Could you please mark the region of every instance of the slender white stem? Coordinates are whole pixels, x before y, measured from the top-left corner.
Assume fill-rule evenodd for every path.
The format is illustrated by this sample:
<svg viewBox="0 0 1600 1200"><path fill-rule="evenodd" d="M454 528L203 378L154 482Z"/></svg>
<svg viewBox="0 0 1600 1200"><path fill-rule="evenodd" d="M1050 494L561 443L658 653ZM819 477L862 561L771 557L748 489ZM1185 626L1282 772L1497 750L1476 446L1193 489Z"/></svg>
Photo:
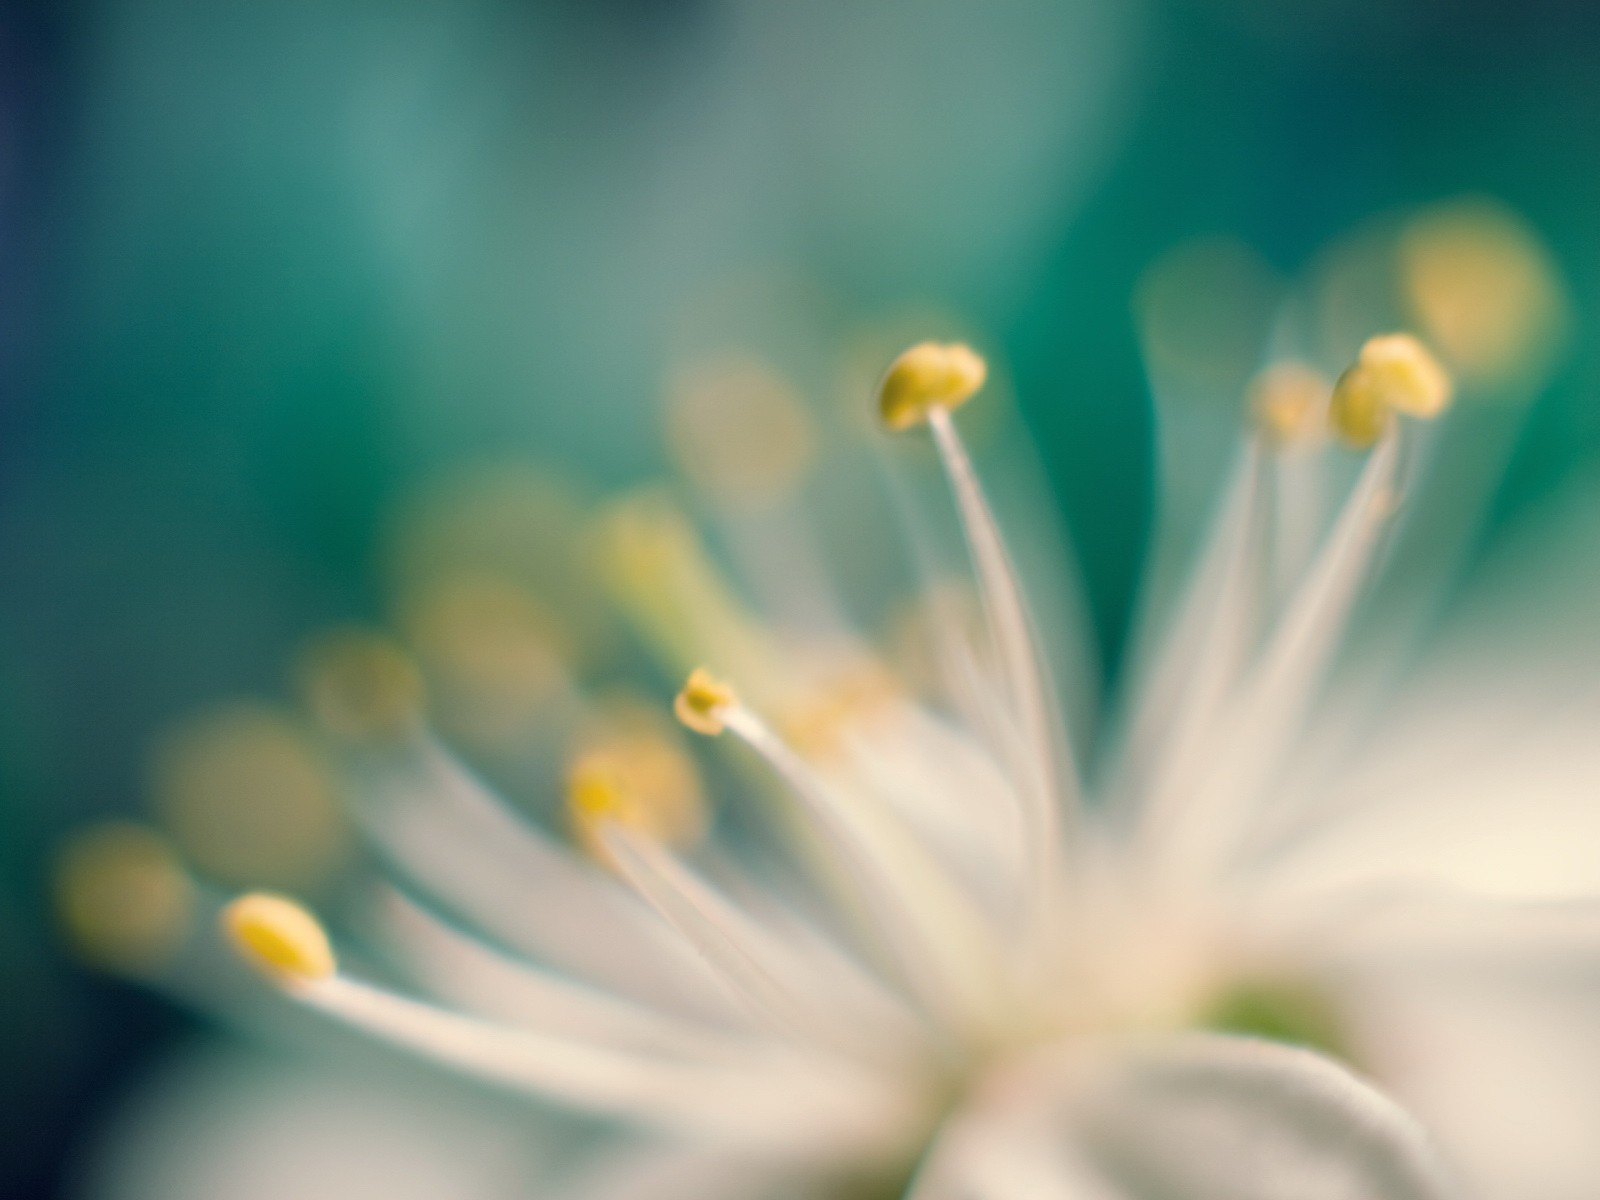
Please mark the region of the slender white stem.
<svg viewBox="0 0 1600 1200"><path fill-rule="evenodd" d="M870 812L863 798L851 804L749 709L737 704L723 713L726 728L762 757L787 786L856 894L879 944L924 1008L948 1027L967 1028L986 1022L994 1010L999 976L991 936L950 879L887 814Z"/></svg>
<svg viewBox="0 0 1600 1200"><path fill-rule="evenodd" d="M356 773L355 819L368 840L401 871L453 916L464 919L496 942L533 959L552 964L583 979L655 1005L725 1022L743 1023L744 1015L705 974L699 963L630 891L589 863L583 862L510 810L445 749L429 738L412 749L370 763Z"/></svg>
<svg viewBox="0 0 1600 1200"><path fill-rule="evenodd" d="M1397 501L1396 480L1400 458L1398 431L1390 431L1372 451L1331 532L1286 605L1253 668L1243 680L1204 770L1154 798L1146 829L1193 864L1214 867L1239 847L1246 819L1319 688L1372 565L1385 527Z"/></svg>
<svg viewBox="0 0 1600 1200"><path fill-rule="evenodd" d="M437 1063L469 1075L595 1113L640 1120L702 1136L709 1134L778 1146L799 1141L825 1144L857 1135L839 1117L873 1126L892 1116L899 1102L864 1075L830 1069L793 1058L767 1062L754 1056L736 1068L666 1062L638 1054L599 1048L570 1039L513 1029L447 1011L338 975L292 988L294 998Z"/></svg>
<svg viewBox="0 0 1600 1200"><path fill-rule="evenodd" d="M838 1027L819 992L819 984L783 946L752 922L745 914L656 843L636 835L620 824L607 824L599 830L604 846L624 878L688 943L724 985L775 1033L825 1045L838 1045L847 1040L849 1032Z"/></svg>
<svg viewBox="0 0 1600 1200"><path fill-rule="evenodd" d="M1070 745L1060 728L1032 624L1013 564L963 443L947 411L936 407L929 413L929 425L956 502L983 598L983 605L1011 707L1020 728L1023 752L1009 755L1023 809L1029 881L1024 943L1032 948L1048 936L1061 885L1063 807L1075 812L1081 801Z"/></svg>
<svg viewBox="0 0 1600 1200"><path fill-rule="evenodd" d="M383 943L396 954L402 966L427 992L459 1008L487 1018L616 1049L638 1050L683 1059L729 1059L747 1051L753 1035L705 1025L637 1004L509 956L456 929L397 891L386 889L380 897L378 918Z"/></svg>
<svg viewBox="0 0 1600 1200"><path fill-rule="evenodd" d="M1118 759L1111 800L1124 812L1147 809L1189 773L1196 756L1206 751L1206 736L1218 719L1220 703L1236 684L1259 613L1259 595L1251 595L1252 567L1257 563L1263 512L1262 450L1257 439L1246 443L1207 545L1179 604L1171 629L1137 689L1138 702Z"/></svg>

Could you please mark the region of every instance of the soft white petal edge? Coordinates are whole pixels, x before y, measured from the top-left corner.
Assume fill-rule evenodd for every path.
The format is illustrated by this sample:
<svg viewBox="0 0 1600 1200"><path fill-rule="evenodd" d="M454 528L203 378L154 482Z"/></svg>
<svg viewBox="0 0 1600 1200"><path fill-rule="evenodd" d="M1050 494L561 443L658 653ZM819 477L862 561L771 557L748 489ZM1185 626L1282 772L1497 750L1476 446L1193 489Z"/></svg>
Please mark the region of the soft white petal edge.
<svg viewBox="0 0 1600 1200"><path fill-rule="evenodd" d="M984 1100L952 1120L922 1173L912 1200L1011 1200L1047 1196L1076 1200L1155 1195L1172 1200L1449 1200L1460 1195L1421 1126L1394 1102L1335 1062L1305 1050L1248 1038L1209 1034L1186 1035L1040 1055L997 1084Z"/></svg>

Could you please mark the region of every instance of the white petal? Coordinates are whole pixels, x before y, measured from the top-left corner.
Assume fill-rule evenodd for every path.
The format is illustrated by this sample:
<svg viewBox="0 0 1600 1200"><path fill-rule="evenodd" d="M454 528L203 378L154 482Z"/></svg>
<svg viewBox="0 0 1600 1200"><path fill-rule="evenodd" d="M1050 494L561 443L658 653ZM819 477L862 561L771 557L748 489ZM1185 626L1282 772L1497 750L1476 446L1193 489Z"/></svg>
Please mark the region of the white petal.
<svg viewBox="0 0 1600 1200"><path fill-rule="evenodd" d="M668 1146L644 1145L618 1149L608 1156L596 1155L594 1163L557 1187L538 1193L547 1200L823 1200L827 1195L817 1174L799 1165L732 1155L724 1152Z"/></svg>
<svg viewBox="0 0 1600 1200"><path fill-rule="evenodd" d="M1560 985L1550 976L1436 971L1367 988L1361 1013L1373 1063L1382 1066L1388 1086L1425 1121L1481 1200L1588 1200L1600 1194L1600 1090L1600 1032L1595 1017L1600 1001L1592 968L1585 983Z"/></svg>
<svg viewBox="0 0 1600 1200"><path fill-rule="evenodd" d="M189 1050L158 1068L119 1108L104 1142L88 1155L87 1177L77 1191L90 1200L333 1200L379 1195L388 1200L514 1200L536 1193L554 1155L550 1130L530 1122L527 1106L504 1104L419 1074L325 1053L315 1061L211 1045Z"/></svg>
<svg viewBox="0 0 1600 1200"><path fill-rule="evenodd" d="M1093 1160L1140 1195L1151 1191L1180 1200L1430 1200L1454 1194L1420 1126L1395 1103L1332 1061L1303 1050L1253 1039L1199 1034L1170 1039L1128 1059L1110 1073L1086 1108L1084 1138Z"/></svg>
<svg viewBox="0 0 1600 1200"><path fill-rule="evenodd" d="M1041 1056L991 1088L981 1104L954 1120L931 1159L915 1200L1022 1200L1022 1196L1067 1200L1157 1196L1165 1200L1438 1200L1455 1195L1421 1127L1395 1103L1329 1059L1281 1044L1221 1035L1189 1034L1099 1049Z"/></svg>

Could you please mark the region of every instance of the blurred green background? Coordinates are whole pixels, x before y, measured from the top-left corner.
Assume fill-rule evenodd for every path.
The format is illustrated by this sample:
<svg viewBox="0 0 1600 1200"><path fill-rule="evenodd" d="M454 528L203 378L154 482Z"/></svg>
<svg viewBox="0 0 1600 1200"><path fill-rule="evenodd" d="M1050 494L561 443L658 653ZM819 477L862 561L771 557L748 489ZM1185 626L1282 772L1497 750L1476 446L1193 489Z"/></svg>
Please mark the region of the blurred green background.
<svg viewBox="0 0 1600 1200"><path fill-rule="evenodd" d="M178 0L18 4L0 10L0 1077L0 1195L69 1195L76 1158L128 1081L188 1020L143 992L81 972L58 950L45 903L49 856L65 830L96 816L143 810L148 742L161 724L208 699L245 690L278 691L293 644L320 625L377 611L375 559L384 515L417 484L454 464L507 455L560 464L605 487L642 478L661 466L655 407L665 371L685 349L724 335L828 346L864 324L923 309L956 315L1002 356L1083 556L1101 654L1113 670L1126 632L1152 504L1151 420L1132 307L1141 275L1168 248L1204 234L1243 238L1275 272L1298 274L1330 240L1373 218L1461 195L1491 195L1517 211L1550 245L1572 296L1571 353L1525 430L1497 509L1505 516L1594 465L1600 444L1590 323L1600 297L1600 10L1589 3L1361 0L819 0L565 0L542 4L349 0L217 4Z"/></svg>

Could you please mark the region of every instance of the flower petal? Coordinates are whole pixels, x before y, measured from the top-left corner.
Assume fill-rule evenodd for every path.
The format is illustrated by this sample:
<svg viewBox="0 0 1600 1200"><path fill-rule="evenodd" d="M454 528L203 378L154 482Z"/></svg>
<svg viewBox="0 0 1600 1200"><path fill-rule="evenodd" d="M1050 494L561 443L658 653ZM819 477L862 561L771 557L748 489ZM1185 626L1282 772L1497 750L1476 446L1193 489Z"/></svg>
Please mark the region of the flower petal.
<svg viewBox="0 0 1600 1200"><path fill-rule="evenodd" d="M648 1144L615 1148L610 1154L595 1154L593 1163L551 1190L538 1193L550 1200L699 1200L821 1200L829 1194L818 1176L785 1163L738 1156L727 1152Z"/></svg>
<svg viewBox="0 0 1600 1200"><path fill-rule="evenodd" d="M1089 1052L1042 1055L995 1085L982 1105L953 1120L920 1180L915 1200L1060 1197L1064 1200L1159 1196L1166 1200L1439 1200L1456 1194L1420 1125L1394 1102L1332 1061L1304 1050L1253 1039L1211 1034L1188 1034Z"/></svg>

